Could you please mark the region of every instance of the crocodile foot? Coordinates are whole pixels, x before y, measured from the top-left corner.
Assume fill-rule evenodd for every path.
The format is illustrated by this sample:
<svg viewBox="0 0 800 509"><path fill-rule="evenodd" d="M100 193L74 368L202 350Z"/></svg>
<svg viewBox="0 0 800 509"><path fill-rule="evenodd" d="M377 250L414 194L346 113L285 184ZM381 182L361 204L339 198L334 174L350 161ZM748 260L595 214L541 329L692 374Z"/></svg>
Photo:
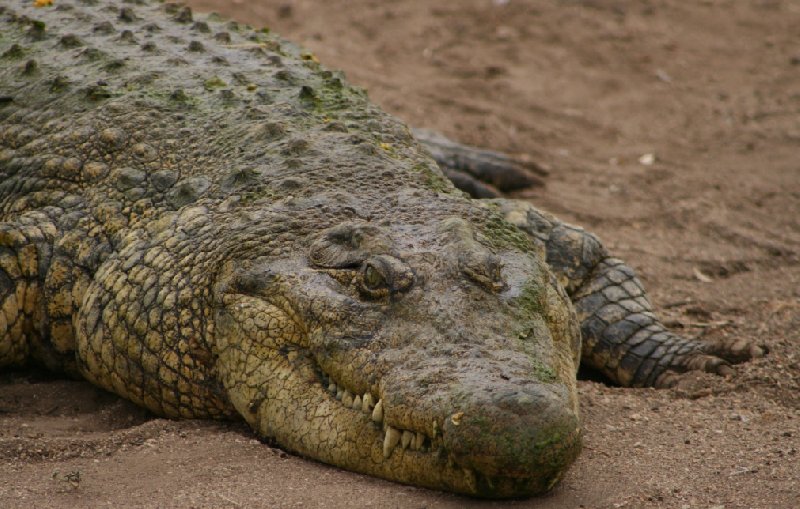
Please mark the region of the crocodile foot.
<svg viewBox="0 0 800 509"><path fill-rule="evenodd" d="M740 338L722 339L713 342L703 343L695 343L696 347L684 353L674 357L667 368L661 373L655 381L654 386L658 388L667 388L676 385L682 374L691 371L702 371L722 376L732 376L735 372L734 365L765 356L768 352L768 348L764 345L758 345L749 340Z"/></svg>

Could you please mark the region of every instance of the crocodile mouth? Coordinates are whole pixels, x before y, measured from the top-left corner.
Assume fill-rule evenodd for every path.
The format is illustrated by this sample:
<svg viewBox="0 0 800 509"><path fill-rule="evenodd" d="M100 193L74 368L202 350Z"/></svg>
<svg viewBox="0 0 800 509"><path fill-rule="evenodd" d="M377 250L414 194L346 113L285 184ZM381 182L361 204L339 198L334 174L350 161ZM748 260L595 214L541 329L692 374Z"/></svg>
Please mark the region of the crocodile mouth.
<svg viewBox="0 0 800 509"><path fill-rule="evenodd" d="M512 411L505 420L503 407L485 408L474 402L463 412L442 407L442 411L431 409L430 405L440 406L437 399L422 398L412 406L394 402L388 382L394 375L385 375L375 380L344 381L342 376L325 369L332 361L328 354L317 355L312 349L295 344L260 349L260 355L247 357L251 361L233 364L244 370L243 383L228 388L232 401L259 435L271 438L284 449L324 463L397 482L484 498L516 498L544 493L554 485L577 455L580 445L580 430L575 418L563 425L552 426L549 420Z"/></svg>
<svg viewBox="0 0 800 509"><path fill-rule="evenodd" d="M564 470L546 475L488 475L476 469L465 466L449 451L445 444L446 429L441 420L431 416L429 431L404 429L393 422L389 417L391 413L384 398L372 391L360 393L352 389L325 371L309 355L308 362L312 363L316 379L311 382L329 403L336 406L346 420L362 428L363 443L370 449L371 469L352 468L369 474L376 475L394 481L453 491L472 496L492 498L516 498L549 491L560 479ZM573 436L567 438L568 442L580 440L580 430L576 429ZM460 415L456 413L446 418L456 420ZM342 465L349 468L353 465Z"/></svg>

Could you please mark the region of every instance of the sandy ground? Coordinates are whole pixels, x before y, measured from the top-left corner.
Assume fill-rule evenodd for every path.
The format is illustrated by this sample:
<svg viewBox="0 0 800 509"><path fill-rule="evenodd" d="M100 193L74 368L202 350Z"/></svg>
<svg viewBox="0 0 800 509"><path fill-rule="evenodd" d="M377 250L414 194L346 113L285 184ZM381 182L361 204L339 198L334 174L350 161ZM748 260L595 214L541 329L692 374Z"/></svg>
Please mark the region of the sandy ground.
<svg viewBox="0 0 800 509"><path fill-rule="evenodd" d="M298 458L258 442L241 424L160 420L85 384L28 373L0 374L0 507L367 507L706 508L800 508L800 87L800 3L793 0L541 0L382 1L378 0L212 1L189 2L202 10L216 10L255 25L266 25L313 50L327 66L344 69L351 81L367 88L374 101L414 126L435 128L460 141L530 156L551 169L546 188L523 193L541 207L599 234L611 249L639 271L667 323L693 338L750 337L769 346L770 356L741 366L729 379L700 374L687 375L675 390L625 390L589 380L580 382L586 450L557 489L541 498L505 503L485 503L368 478ZM653 165L639 162L644 154L654 154Z"/></svg>

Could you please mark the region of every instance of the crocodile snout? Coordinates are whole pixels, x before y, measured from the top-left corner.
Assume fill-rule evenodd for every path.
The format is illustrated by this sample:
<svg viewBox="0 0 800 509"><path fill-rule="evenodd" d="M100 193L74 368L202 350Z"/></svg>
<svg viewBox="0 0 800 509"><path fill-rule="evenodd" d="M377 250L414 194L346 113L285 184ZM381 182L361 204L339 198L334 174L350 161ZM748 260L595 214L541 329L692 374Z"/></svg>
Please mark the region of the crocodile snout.
<svg viewBox="0 0 800 509"><path fill-rule="evenodd" d="M486 387L480 392L460 397L455 412L445 419L443 429L443 445L452 460L466 470L474 472L477 495L496 497L508 492L545 491L553 485L578 455L581 446L578 414L571 407L566 390L561 390L558 385L530 385L523 387L510 385L495 387ZM527 489L519 490L529 482L538 486L525 486Z"/></svg>

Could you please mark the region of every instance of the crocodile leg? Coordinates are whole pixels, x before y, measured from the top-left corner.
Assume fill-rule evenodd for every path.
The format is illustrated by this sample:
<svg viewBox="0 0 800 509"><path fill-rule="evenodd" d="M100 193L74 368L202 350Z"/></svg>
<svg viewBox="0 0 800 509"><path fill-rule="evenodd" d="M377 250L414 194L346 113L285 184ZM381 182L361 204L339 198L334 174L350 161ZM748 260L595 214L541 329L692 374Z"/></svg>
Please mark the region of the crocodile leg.
<svg viewBox="0 0 800 509"><path fill-rule="evenodd" d="M531 187L543 185L543 178L548 172L531 161L527 161L498 152L463 145L449 139L438 133L425 129L413 129L414 137L425 146L445 174L458 188L474 198L498 198L503 193Z"/></svg>
<svg viewBox="0 0 800 509"><path fill-rule="evenodd" d="M16 222L0 222L0 368L24 365L41 341L41 326L43 319L42 294L42 267L46 266L51 252L50 241L55 230L52 224L46 220L46 216L35 213L23 214Z"/></svg>
<svg viewBox="0 0 800 509"><path fill-rule="evenodd" d="M629 266L610 255L595 236L579 228L568 225L522 201L498 199L490 202L499 205L506 217L534 238L544 249L547 262L573 301L580 320L583 340L582 361L623 386L669 386L677 382L677 373L698 370L724 375L733 373L732 364L765 355L765 349L743 339L711 343L689 340L667 330L654 313L641 282Z"/></svg>

